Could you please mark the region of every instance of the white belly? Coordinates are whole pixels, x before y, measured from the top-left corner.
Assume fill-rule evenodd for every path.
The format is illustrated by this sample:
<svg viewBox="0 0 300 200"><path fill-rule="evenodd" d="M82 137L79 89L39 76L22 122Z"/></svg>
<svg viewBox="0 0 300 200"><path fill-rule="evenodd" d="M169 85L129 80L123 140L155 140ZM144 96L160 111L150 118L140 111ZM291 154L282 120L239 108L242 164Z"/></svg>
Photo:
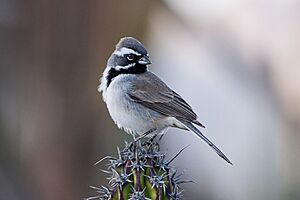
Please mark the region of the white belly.
<svg viewBox="0 0 300 200"><path fill-rule="evenodd" d="M105 97L107 106L110 114L112 118L119 128L123 129L127 132L132 134L136 134L140 135L152 129L158 128L161 129L164 125L160 122L165 117L156 112L149 109L139 104L132 101L129 97L126 92L129 87L125 82L120 83L119 81L120 77L116 77L116 79L110 85L105 92Z"/></svg>

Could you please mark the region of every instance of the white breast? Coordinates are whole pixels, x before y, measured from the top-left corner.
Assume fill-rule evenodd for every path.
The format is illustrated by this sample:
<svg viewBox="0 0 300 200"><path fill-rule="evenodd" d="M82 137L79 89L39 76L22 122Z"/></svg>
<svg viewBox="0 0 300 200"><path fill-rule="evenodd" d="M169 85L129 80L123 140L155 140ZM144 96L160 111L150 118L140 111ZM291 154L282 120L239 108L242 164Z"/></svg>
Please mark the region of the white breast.
<svg viewBox="0 0 300 200"><path fill-rule="evenodd" d="M157 124L161 121L162 116L156 112L149 109L139 104L132 101L128 95L128 90L130 90L132 82L134 79L133 75L129 74L119 75L119 76L115 77L107 89L103 92L103 96L105 100L110 114L112 118L119 128L123 128L127 132L132 134L136 134L140 135L150 130L151 129L156 128L161 126L161 124Z"/></svg>

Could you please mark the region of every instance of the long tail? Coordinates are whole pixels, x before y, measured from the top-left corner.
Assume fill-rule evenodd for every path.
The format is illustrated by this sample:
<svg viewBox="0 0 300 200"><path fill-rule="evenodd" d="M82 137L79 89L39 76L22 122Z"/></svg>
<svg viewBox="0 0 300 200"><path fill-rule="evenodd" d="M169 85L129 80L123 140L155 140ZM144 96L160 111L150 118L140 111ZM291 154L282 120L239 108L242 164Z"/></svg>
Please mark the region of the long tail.
<svg viewBox="0 0 300 200"><path fill-rule="evenodd" d="M205 136L200 132L201 131L197 129L191 122L181 121L189 130L193 132L207 143L218 155L230 164L233 165L232 163L220 149L216 146Z"/></svg>

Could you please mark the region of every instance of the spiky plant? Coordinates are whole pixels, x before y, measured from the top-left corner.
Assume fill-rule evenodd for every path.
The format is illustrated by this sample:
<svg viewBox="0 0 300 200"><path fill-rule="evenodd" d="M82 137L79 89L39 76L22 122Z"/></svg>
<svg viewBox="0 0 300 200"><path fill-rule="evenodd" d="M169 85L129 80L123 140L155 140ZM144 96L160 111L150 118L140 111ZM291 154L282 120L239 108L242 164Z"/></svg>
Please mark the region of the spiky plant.
<svg viewBox="0 0 300 200"><path fill-rule="evenodd" d="M88 198L86 200L179 200L183 199L183 189L179 188L179 184L190 181L181 181L181 174L177 175L175 167L170 166L170 164L183 150L183 149L168 161L165 154L160 152L159 143L152 140L147 141L142 143L141 141L130 143L125 142L125 146L121 151L118 147L118 157L116 158L108 156L98 162L98 163L104 160L108 160L108 170L101 170L109 175L108 179L109 181L107 186L95 187L91 187L99 194L96 196Z"/></svg>

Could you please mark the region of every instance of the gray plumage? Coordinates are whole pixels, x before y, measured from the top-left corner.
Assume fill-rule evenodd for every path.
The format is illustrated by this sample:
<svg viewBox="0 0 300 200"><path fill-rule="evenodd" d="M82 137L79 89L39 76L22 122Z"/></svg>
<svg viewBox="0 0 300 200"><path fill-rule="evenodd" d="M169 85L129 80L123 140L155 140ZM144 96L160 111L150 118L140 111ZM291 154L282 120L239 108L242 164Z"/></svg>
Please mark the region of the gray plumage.
<svg viewBox="0 0 300 200"><path fill-rule="evenodd" d="M172 90L162 81L154 74L148 71L141 75L137 76L131 89L128 94L133 101L141 104L165 116L174 117L179 120L183 120L192 122L200 126L205 127L197 120L197 116L194 112L191 107L182 97Z"/></svg>
<svg viewBox="0 0 300 200"><path fill-rule="evenodd" d="M132 37L127 37L120 40L115 50L109 59L101 81L99 89L103 94L103 98L107 105L110 115L119 128L121 128L135 137L142 135L151 130L153 134L158 134L163 132L169 127L176 127L181 129L190 130L206 142L209 146L213 148L218 155L231 164L230 160L207 138L193 124L204 127L197 119L197 115L192 109L190 105L178 94L171 89L160 79L154 74L148 70L147 65L151 64L147 51L141 43Z"/></svg>

